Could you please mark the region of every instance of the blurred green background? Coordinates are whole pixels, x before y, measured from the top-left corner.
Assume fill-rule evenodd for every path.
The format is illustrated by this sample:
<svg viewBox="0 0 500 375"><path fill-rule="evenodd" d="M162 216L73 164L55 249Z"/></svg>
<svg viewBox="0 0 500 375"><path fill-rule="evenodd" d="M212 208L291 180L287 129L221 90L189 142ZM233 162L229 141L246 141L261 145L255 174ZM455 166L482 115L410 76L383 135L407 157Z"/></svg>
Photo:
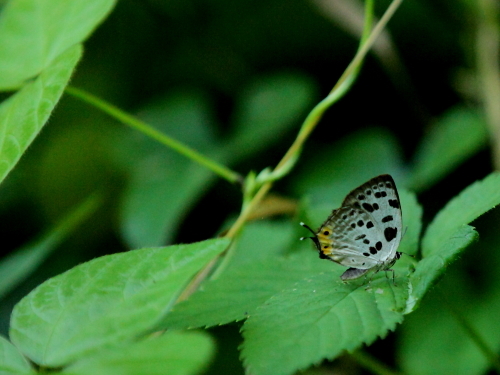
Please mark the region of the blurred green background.
<svg viewBox="0 0 500 375"><path fill-rule="evenodd" d="M70 83L96 95L137 116L162 131L245 175L276 164L291 144L306 114L332 87L356 52L363 14L362 4L351 0L336 1L274 0L261 1L237 0L122 0L85 44L85 53ZM417 190L424 212L424 225L453 196L494 169L484 110L476 62L477 46L476 29L481 20L475 2L442 0L404 1L377 46L369 56L352 90L328 111L306 145L295 170L275 186L275 192L295 200L304 198L331 202L332 210L339 198L328 195L334 182L340 198L359 184L379 173L392 173L398 185ZM56 108L47 125L0 188L0 214L4 256L38 238L95 192L103 196L102 206L58 246L35 271L14 290L3 297L0 312L0 333L6 334L12 306L39 283L82 262L102 255L140 247L192 242L212 237L239 211L241 196L239 188L217 178L210 172L123 125L86 104L66 95ZM479 304L500 289L500 281L488 278L498 265L498 213L494 211L475 223L484 240L472 247L442 281L451 301ZM370 351L388 364L414 367L404 351L419 353L431 337L422 337L414 343L398 332L370 347ZM238 360L238 324L211 330L219 343L218 355L210 373L244 373ZM400 333L415 338L440 309L439 298L431 295L417 312L408 317ZM389 1L376 1L377 16L382 14ZM457 373L482 373L487 367L485 363L474 371ZM440 355L454 356L457 349L449 348ZM462 349L479 362L473 348ZM483 317L485 328L495 321ZM349 358L336 362L350 367ZM492 313L490 304L482 310L487 315Z"/></svg>

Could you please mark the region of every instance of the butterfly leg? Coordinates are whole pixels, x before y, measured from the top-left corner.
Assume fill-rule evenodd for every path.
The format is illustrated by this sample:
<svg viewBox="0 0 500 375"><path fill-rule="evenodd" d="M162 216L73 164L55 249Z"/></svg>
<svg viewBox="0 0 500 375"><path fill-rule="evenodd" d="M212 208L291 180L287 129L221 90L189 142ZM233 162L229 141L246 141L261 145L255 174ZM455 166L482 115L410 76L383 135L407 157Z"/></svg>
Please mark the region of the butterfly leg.
<svg viewBox="0 0 500 375"><path fill-rule="evenodd" d="M397 286L395 282L395 271L392 269L386 269L385 271L386 279L389 279L387 275L388 270L389 271L392 272L392 277L393 285L396 286Z"/></svg>
<svg viewBox="0 0 500 375"><path fill-rule="evenodd" d="M373 276L373 275L368 279L367 275L365 273L364 277L364 281L363 283L368 285L365 288L365 290L367 290L371 288L371 280Z"/></svg>
<svg viewBox="0 0 500 375"><path fill-rule="evenodd" d="M374 271L368 280L367 287L364 289L367 290L371 289L371 284L372 280L374 277L378 272L378 270ZM367 278L365 275L365 283Z"/></svg>

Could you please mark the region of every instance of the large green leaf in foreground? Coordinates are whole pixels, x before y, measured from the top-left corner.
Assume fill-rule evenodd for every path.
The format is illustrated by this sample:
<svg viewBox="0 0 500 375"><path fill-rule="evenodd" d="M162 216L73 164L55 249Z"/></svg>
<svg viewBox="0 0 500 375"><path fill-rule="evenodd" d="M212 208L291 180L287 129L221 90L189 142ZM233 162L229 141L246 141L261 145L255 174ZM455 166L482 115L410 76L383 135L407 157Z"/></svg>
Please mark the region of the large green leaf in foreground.
<svg viewBox="0 0 500 375"><path fill-rule="evenodd" d="M245 339L242 355L249 372L255 375L283 375L293 373L325 358L334 358L344 350L353 350L364 343L368 344L376 340L378 336L384 336L403 319L402 310L406 302L407 294L407 278L396 278L397 287L382 274L372 281L370 286L367 290L363 280L344 284L330 273L322 273L298 282L293 287L273 296L250 316L244 325L243 334Z"/></svg>
<svg viewBox="0 0 500 375"><path fill-rule="evenodd" d="M77 45L68 50L60 56L33 82L27 85L0 105L0 183L15 165L42 128L58 101L81 54L81 46Z"/></svg>
<svg viewBox="0 0 500 375"><path fill-rule="evenodd" d="M163 336L132 343L126 346L109 350L105 350L82 360L67 368L62 374L81 375L162 375L166 374L173 375L183 375L198 374L208 363L214 351L214 343L207 334L200 332L168 332Z"/></svg>
<svg viewBox="0 0 500 375"><path fill-rule="evenodd" d="M81 356L115 345L120 345L151 328L168 309L186 284L205 264L227 247L229 241L224 239L215 239L188 245L180 245L161 248L148 248L101 257L76 267L44 283L19 302L14 309L11 323L10 336L14 344L31 359L38 364L50 367L57 367L67 364Z"/></svg>
<svg viewBox="0 0 500 375"><path fill-rule="evenodd" d="M160 328L189 328L219 325L241 320L253 314L257 308L272 296L291 286L296 282L313 272L317 273L321 270L332 270L332 264L320 260L311 250L311 261L304 260L302 256L291 257L287 259L279 258L259 260L232 268L217 279L206 283L203 288L188 299L175 306L170 314L160 324ZM332 279L339 277L334 274L330 274Z"/></svg>

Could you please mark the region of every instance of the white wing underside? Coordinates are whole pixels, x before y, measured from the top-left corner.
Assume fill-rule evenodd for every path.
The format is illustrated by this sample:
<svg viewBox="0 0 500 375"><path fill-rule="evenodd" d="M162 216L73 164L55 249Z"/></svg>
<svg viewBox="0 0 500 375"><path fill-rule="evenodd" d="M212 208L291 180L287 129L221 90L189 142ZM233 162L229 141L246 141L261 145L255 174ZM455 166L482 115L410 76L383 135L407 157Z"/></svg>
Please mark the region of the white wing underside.
<svg viewBox="0 0 500 375"><path fill-rule="evenodd" d="M383 175L374 178L351 192L345 199L341 207L333 212L320 229L319 234L326 228L330 228L331 234L329 238L334 244L330 254L325 254L332 260L345 266L360 269L370 269L376 267L381 270L393 262L401 239L402 217L399 199L393 179L388 175Z"/></svg>

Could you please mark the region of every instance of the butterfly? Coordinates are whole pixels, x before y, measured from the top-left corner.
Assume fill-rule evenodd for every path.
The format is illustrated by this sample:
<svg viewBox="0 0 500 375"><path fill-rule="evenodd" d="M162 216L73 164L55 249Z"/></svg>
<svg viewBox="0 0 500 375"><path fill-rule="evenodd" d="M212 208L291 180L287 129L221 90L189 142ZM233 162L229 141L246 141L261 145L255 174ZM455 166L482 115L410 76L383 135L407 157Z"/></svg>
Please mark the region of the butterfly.
<svg viewBox="0 0 500 375"><path fill-rule="evenodd" d="M341 207L334 210L316 233L304 223L300 224L313 233L312 239L322 259L328 259L349 268L340 276L343 281L359 278L372 270L376 273L380 271L392 271L394 281L394 272L391 268L400 257L401 253L397 251L402 237L402 211L397 188L391 175L385 174L373 178L350 192L343 201Z"/></svg>

